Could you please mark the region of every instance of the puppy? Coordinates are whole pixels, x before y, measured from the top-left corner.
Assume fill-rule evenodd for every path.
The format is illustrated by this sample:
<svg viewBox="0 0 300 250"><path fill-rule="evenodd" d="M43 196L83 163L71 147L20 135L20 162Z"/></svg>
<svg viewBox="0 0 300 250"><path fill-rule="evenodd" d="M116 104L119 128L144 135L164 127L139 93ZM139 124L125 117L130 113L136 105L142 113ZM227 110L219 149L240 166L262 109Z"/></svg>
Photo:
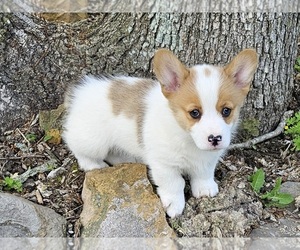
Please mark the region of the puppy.
<svg viewBox="0 0 300 250"><path fill-rule="evenodd" d="M172 218L182 213L185 205L184 189L185 183L182 175L189 176L193 196L197 198L203 196L215 196L218 192L218 187L214 179L214 171L219 158L230 144L231 137L237 126L240 109L246 97L258 63L258 57L255 51L251 49L246 49L241 52L225 67L218 67L210 65L197 65L190 68L185 67L176 57L173 53L165 49L160 49L155 54L153 60L153 69L158 81L131 77L121 77L97 78L89 75L82 79L81 83L70 90L66 99L67 113L64 125L63 138L77 159L81 168L86 171L97 169L124 162L142 162L149 166L151 176L166 212Z"/></svg>

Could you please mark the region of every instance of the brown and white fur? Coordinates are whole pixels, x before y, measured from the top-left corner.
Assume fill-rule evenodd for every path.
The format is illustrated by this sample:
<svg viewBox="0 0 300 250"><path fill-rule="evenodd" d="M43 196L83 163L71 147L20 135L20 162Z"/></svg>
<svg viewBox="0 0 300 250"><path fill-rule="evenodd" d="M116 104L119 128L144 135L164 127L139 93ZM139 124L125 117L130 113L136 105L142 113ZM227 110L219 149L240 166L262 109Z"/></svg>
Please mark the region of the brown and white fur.
<svg viewBox="0 0 300 250"><path fill-rule="evenodd" d="M255 51L251 49L246 49L241 52L225 67L218 67L210 65L199 65L189 68L185 67L169 50L161 49L155 53L153 61L153 69L158 81L147 79L128 77L97 78L90 76L86 76L81 83L70 91L66 99L68 110L64 126L65 130L63 134L64 139L78 160L80 167L86 171L106 167L110 164L115 164L125 162L142 162L148 165L150 169L150 173L167 214L171 217L181 214L185 205L184 190L185 182L182 176L189 176L193 196L197 197L206 196L215 196L218 192L218 187L214 179L214 171L219 158L230 144L231 136L237 126L240 109L249 90L250 85L258 63L258 57Z"/></svg>

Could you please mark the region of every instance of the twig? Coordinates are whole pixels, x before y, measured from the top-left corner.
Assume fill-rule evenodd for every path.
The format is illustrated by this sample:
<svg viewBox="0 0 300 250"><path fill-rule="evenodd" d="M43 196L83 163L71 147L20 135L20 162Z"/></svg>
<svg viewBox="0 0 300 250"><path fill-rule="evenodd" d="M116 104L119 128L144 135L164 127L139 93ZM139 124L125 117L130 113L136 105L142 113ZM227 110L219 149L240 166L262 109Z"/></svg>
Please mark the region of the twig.
<svg viewBox="0 0 300 250"><path fill-rule="evenodd" d="M229 146L229 150L240 148L251 148L255 145L275 137L281 134L284 130L284 128L286 124L286 119L292 116L293 112L294 111L286 111L282 117L280 122L276 129L275 130L271 132L255 138L248 141L244 143L233 144Z"/></svg>
<svg viewBox="0 0 300 250"><path fill-rule="evenodd" d="M23 183L30 177L35 175L39 173L43 173L44 172L49 171L57 167L57 161L53 159L50 160L39 166L28 170L22 174L13 178L16 180L18 180L22 183Z"/></svg>
<svg viewBox="0 0 300 250"><path fill-rule="evenodd" d="M18 127L17 129L16 129L19 134L24 138L28 145L30 145L30 142L29 141L26 137L20 130Z"/></svg>
<svg viewBox="0 0 300 250"><path fill-rule="evenodd" d="M18 156L12 157L0 157L0 160L20 160L28 158L44 158L47 156L39 155L24 155L26 156L22 156L16 157Z"/></svg>

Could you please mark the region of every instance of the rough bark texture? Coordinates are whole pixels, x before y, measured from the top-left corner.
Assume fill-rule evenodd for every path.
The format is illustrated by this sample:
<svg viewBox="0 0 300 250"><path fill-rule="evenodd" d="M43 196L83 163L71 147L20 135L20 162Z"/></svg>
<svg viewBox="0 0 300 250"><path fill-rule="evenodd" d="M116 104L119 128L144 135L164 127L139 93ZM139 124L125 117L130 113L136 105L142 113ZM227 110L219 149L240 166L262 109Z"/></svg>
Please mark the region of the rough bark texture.
<svg viewBox="0 0 300 250"><path fill-rule="evenodd" d="M299 36L300 18L298 13L287 13L283 14L275 13L231 13L224 14L216 13L170 14L166 13L138 14L131 13L117 14L96 14L81 21L69 24L54 22L49 22L39 17L28 14L5 14L1 13L0 21L0 132L13 128L27 120L40 109L53 109L63 102L63 97L66 87L75 82L84 74L119 74L152 77L150 60L155 50L160 47L170 48L182 61L191 66L198 63L224 64L243 48L252 47L256 48L260 56L259 68L255 76L253 86L243 110L243 119L254 118L260 133L272 130L277 124L288 105L293 87L293 67L297 51L297 40Z"/></svg>

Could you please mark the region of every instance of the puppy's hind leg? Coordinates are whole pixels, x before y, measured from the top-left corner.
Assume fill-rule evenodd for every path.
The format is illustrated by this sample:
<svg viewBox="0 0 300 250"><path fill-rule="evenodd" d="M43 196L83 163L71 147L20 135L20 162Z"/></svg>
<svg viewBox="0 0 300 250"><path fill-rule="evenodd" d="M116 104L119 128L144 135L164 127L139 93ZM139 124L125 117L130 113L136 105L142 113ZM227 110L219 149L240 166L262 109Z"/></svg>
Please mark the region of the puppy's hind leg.
<svg viewBox="0 0 300 250"><path fill-rule="evenodd" d="M138 162L138 159L130 155L125 153L126 152L118 151L110 151L105 159L105 161L111 165L115 165L123 163L134 163ZM139 162L141 162L140 160Z"/></svg>
<svg viewBox="0 0 300 250"><path fill-rule="evenodd" d="M109 167L107 166L109 165L102 160L98 158L96 159L91 158L84 156L76 156L79 165L82 170L87 171L93 170L96 169L100 169L105 167Z"/></svg>

